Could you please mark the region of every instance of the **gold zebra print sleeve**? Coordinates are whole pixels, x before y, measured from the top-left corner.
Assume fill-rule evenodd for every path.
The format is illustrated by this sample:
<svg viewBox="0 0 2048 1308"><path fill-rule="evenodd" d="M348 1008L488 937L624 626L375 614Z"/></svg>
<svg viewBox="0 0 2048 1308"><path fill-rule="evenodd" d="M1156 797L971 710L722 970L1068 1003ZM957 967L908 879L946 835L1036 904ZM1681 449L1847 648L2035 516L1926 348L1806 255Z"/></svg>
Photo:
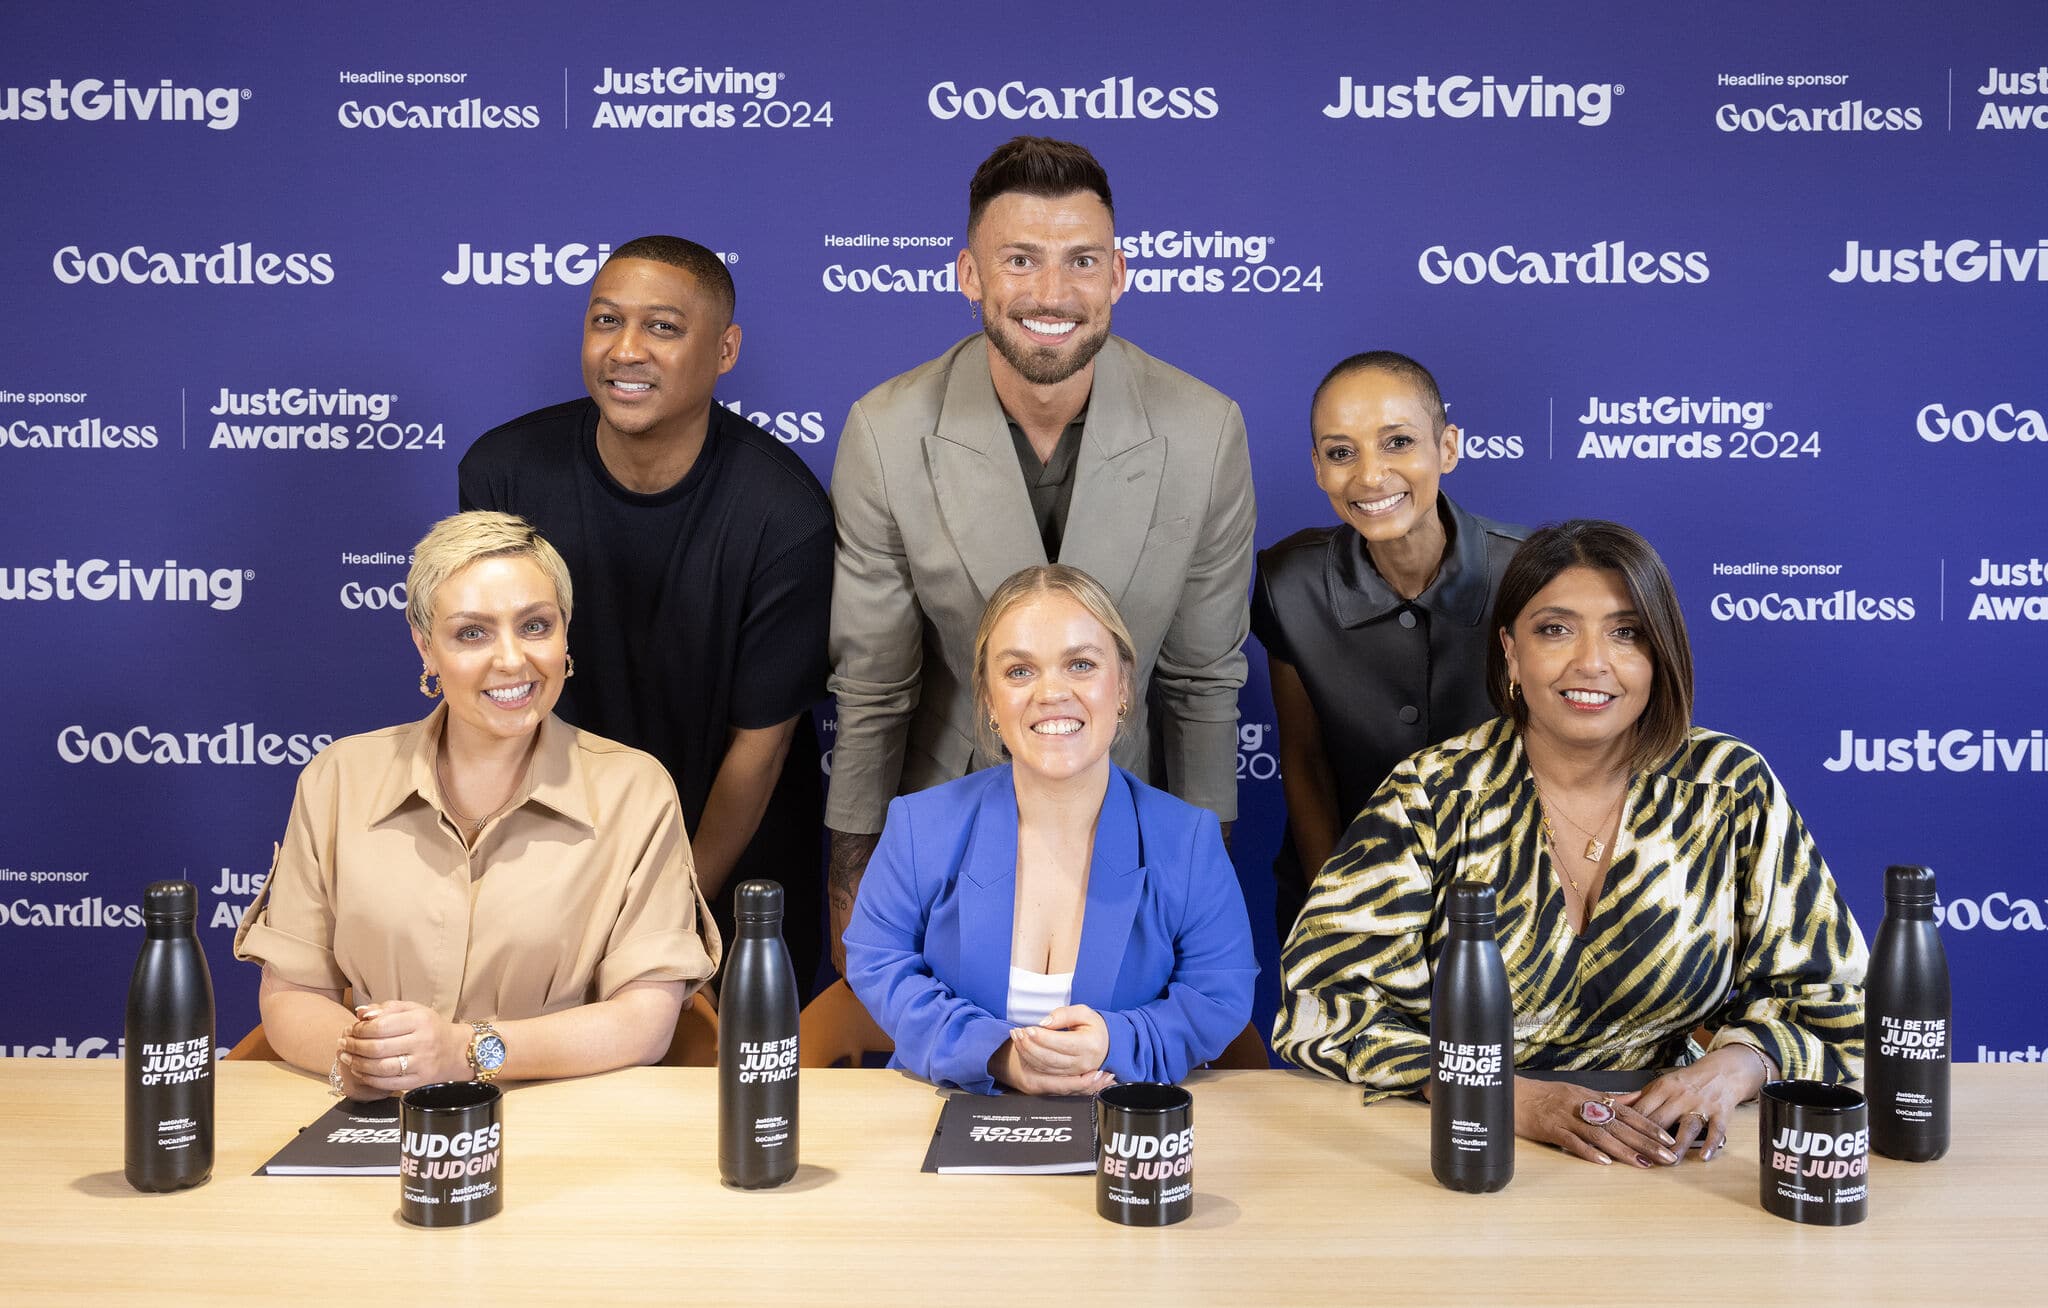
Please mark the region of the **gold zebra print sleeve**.
<svg viewBox="0 0 2048 1308"><path fill-rule="evenodd" d="M1436 900L1434 856L1437 845L1433 811L1412 759L1398 767L1322 871L1282 952L1282 1007L1274 1031L1275 1050L1297 1065L1386 1093L1418 1089L1430 1072L1427 1032L1431 981L1425 943Z"/></svg>
<svg viewBox="0 0 2048 1308"><path fill-rule="evenodd" d="M1738 910L1742 926L1735 987L1711 1047L1737 1042L1753 1043L1773 1058L1784 1077L1833 1081L1855 1079L1862 1074L1864 1010L1862 984L1868 961L1864 938L1804 822L1760 754L1725 736L1715 746L1730 751L1729 779L1736 795L1736 855L1744 864L1739 879Z"/></svg>

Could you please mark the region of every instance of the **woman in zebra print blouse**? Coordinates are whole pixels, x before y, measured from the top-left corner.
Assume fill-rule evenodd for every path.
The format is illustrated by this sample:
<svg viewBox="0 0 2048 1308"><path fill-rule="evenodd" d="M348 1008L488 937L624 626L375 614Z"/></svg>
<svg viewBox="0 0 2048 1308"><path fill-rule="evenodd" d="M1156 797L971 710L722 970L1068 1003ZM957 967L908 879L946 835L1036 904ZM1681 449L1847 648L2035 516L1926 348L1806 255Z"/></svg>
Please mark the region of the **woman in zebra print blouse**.
<svg viewBox="0 0 2048 1308"><path fill-rule="evenodd" d="M1723 1146L1732 1110L1776 1076L1842 1080L1860 1073L1865 943L1807 829L1760 755L1737 739L1690 725L1693 667L1682 615L1662 560L1638 534L1612 523L1578 520L1538 530L1517 552L1501 583L1487 679L1502 717L1404 761L1343 836L1286 943L1275 1049L1300 1066L1367 1086L1367 1098L1428 1090L1430 973L1445 938L1444 895L1458 878L1486 879L1498 893L1498 934L1515 1008L1516 1065L1525 1071L1670 1069L1633 1094L1606 1097L1567 1081L1516 1078L1516 1132L1598 1163L1673 1164L1697 1141L1709 1159ZM1706 1052L1694 1058L1690 1032L1713 1028Z"/></svg>

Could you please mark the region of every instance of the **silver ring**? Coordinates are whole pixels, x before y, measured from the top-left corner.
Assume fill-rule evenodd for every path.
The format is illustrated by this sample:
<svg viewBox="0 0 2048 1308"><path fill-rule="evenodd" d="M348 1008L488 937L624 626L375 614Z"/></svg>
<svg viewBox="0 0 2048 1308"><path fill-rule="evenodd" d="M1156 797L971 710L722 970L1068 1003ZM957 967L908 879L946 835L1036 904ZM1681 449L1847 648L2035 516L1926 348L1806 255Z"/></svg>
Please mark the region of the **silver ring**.
<svg viewBox="0 0 2048 1308"><path fill-rule="evenodd" d="M401 1077L408 1074L409 1056L403 1053L399 1054L399 1070Z"/></svg>

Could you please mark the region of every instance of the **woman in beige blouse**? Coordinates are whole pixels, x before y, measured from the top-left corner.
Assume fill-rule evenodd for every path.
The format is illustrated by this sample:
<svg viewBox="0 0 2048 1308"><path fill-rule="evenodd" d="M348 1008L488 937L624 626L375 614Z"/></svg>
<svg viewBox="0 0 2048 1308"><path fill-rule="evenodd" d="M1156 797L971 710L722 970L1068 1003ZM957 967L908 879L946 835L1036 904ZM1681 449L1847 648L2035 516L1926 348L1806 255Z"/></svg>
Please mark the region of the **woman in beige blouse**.
<svg viewBox="0 0 2048 1308"><path fill-rule="evenodd" d="M424 720L337 741L305 767L267 885L241 921L235 953L264 967L259 999L267 1039L286 1061L327 1074L336 1091L367 1100L443 1080L565 1077L656 1061L668 1047L682 1002L715 971L721 944L698 890L673 782L653 757L566 725L550 713L574 668L565 643L573 595L562 557L520 517L473 511L440 521L415 548L407 615L422 662L420 693L443 700Z"/></svg>

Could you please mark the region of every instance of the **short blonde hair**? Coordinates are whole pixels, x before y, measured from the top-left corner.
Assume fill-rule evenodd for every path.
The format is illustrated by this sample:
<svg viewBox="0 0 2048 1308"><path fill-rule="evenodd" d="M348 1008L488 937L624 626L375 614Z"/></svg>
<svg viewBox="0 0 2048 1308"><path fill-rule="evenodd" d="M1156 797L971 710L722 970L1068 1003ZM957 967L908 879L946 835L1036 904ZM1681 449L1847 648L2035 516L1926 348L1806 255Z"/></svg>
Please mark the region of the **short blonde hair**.
<svg viewBox="0 0 2048 1308"><path fill-rule="evenodd" d="M552 582L565 624L570 616L573 602L572 585L567 565L555 548L527 521L513 514L482 510L458 513L438 521L416 545L407 582L406 619L422 639L432 639L433 596L445 581L478 560L497 557L523 557L531 559Z"/></svg>
<svg viewBox="0 0 2048 1308"><path fill-rule="evenodd" d="M1110 633L1120 663L1119 680L1125 703L1134 698L1137 659L1133 638L1102 583L1080 569L1058 563L1029 566L1014 573L998 586L984 608L975 637L972 689L976 714L976 745L986 757L1003 758L1003 744L987 723L991 710L987 661L992 632L1005 614L1019 604L1045 594L1063 595L1081 606ZM1117 730L1120 736L1124 725L1120 717Z"/></svg>

